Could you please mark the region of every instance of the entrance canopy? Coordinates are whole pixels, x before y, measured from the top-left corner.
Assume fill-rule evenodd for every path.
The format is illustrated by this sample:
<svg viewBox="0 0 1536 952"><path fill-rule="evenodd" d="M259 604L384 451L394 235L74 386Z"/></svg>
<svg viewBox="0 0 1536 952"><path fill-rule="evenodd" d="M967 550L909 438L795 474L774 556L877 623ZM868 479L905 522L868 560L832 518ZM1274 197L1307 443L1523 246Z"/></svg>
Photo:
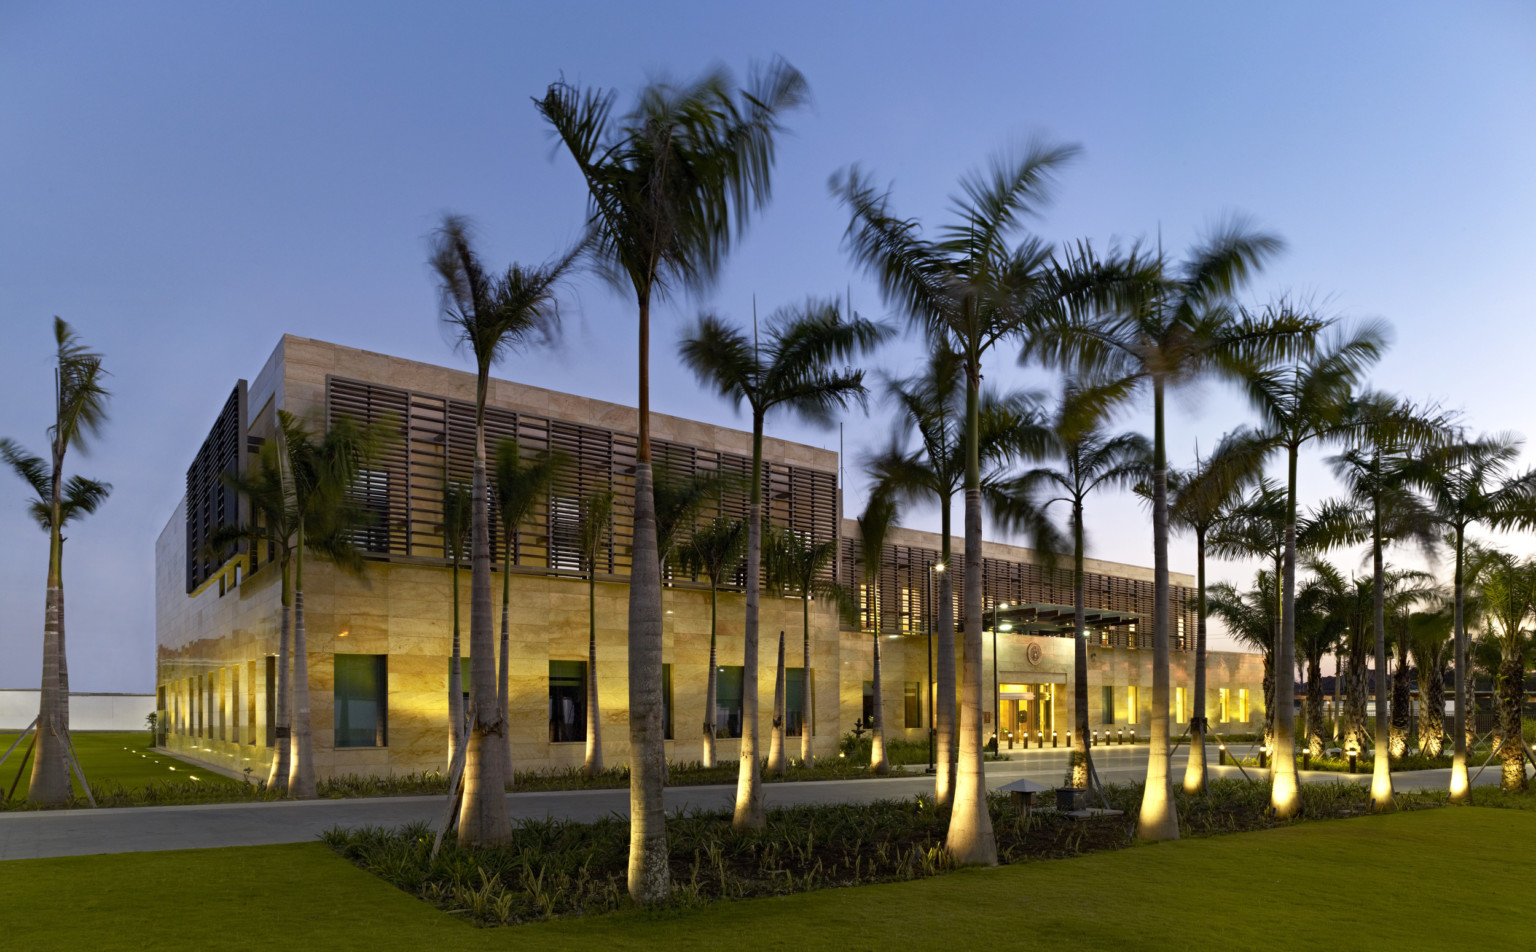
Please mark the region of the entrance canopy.
<svg viewBox="0 0 1536 952"><path fill-rule="evenodd" d="M1039 634L1066 637L1073 635L1074 607L1070 605L1033 603L1029 604L1013 604L1006 607L989 608L984 614L983 625L990 630L995 624L999 631L1023 634ZM1084 607L1084 622L1086 628L1103 628L1135 625L1143 617L1138 613Z"/></svg>

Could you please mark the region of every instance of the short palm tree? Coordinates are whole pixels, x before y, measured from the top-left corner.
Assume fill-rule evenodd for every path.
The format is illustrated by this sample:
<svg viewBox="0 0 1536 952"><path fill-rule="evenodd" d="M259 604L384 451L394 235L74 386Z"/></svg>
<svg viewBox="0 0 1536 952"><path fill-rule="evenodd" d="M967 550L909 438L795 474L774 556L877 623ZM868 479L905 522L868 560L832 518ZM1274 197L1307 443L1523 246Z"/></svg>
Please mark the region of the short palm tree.
<svg viewBox="0 0 1536 952"><path fill-rule="evenodd" d="M743 726L739 780L733 824L737 829L761 828L765 823L758 745L759 600L762 583L762 543L763 441L766 416L784 410L819 425L830 425L837 410L863 404L867 393L862 372L845 364L874 347L888 335L888 328L854 315L843 316L836 301L811 301L802 307L784 308L769 318L761 344L754 324L751 334L706 315L686 333L680 345L681 359L703 383L739 406L745 402L751 414L753 447L745 561L746 609L743 675Z"/></svg>
<svg viewBox="0 0 1536 952"><path fill-rule="evenodd" d="M870 497L862 514L857 517L860 559L864 590L861 601L866 611L872 636L872 678L873 714L869 726L871 733L871 771L878 775L888 775L891 768L886 752L884 724L884 700L882 676L881 619L885 606L880 597L880 577L882 572L885 547L890 530L897 525L899 513L895 501L890 495L879 492L877 488Z"/></svg>
<svg viewBox="0 0 1536 952"><path fill-rule="evenodd" d="M496 444L491 479L493 496L499 517L503 548L503 577L499 663L497 682L499 707L503 717L509 717L510 581L521 527L541 501L547 501L549 490L566 465L566 457L558 452L545 452L525 461L516 439L504 439ZM506 736L508 777L513 777L509 730Z"/></svg>
<svg viewBox="0 0 1536 952"><path fill-rule="evenodd" d="M1170 527L1165 430L1165 398L1167 389L1212 376L1238 380L1306 347L1316 323L1287 314L1248 315L1235 307L1232 297L1281 246L1280 240L1234 221L1221 226L1191 251L1185 263L1174 265L1161 256L1141 260L1135 252L1117 271L1129 275L1128 289L1096 316L1074 320L1050 334L1035 335L1025 356L1037 355L1086 379L1146 383L1153 396L1153 459L1151 484L1154 552L1153 675L1148 771L1136 835L1145 841L1177 838L1180 828L1172 797L1169 763L1171 752L1169 721L1170 605L1168 545ZM1084 248L1077 257L1092 260L1091 249Z"/></svg>
<svg viewBox="0 0 1536 952"><path fill-rule="evenodd" d="M1000 527L1030 533L1035 548L1052 556L1070 543L1073 556L1074 626L1074 719L1070 770L1073 787L1086 789L1090 783L1087 637L1085 619L1084 565L1086 545L1084 521L1084 502L1095 490L1133 487L1150 473L1151 447L1143 435L1106 433L1103 422L1106 406L1118 399L1119 393L1080 389L1069 384L1055 409L1019 426L1017 437L1024 457L1039 462L1060 460L1056 466L1041 465L1031 468L996 486L993 510ZM1058 504L1068 507L1065 535L1050 518L1050 508Z"/></svg>
<svg viewBox="0 0 1536 952"><path fill-rule="evenodd" d="M471 491L471 591L470 630L471 664L470 720L458 838L465 845L505 842L512 834L504 793L511 778L505 709L500 706L493 634L487 450L484 421L490 368L509 352L548 342L558 328L558 311L554 295L557 284L574 259L576 250L549 264L531 267L514 264L500 275L489 272L474 249L466 220L448 215L435 236L430 259L439 284L441 318L476 363L475 438Z"/></svg>
<svg viewBox="0 0 1536 952"><path fill-rule="evenodd" d="M1276 604L1272 596L1276 586L1272 570L1259 568L1248 591L1242 592L1229 582L1220 582L1211 587L1208 598L1208 610L1223 622L1229 635L1241 644L1260 653L1263 659L1262 692L1267 711L1272 709L1277 674L1288 673L1279 668L1276 658L1276 643L1279 627L1276 623Z"/></svg>
<svg viewBox="0 0 1536 952"><path fill-rule="evenodd" d="M1045 204L1057 171L1077 154L1076 147L1036 144L1016 154L998 154L987 170L965 176L952 203L952 218L932 240L924 236L919 221L894 216L887 193L878 192L868 175L857 167L835 175L829 186L851 214L845 241L855 262L878 279L883 298L902 312L910 327L926 336L930 348L957 355L965 381L964 578L982 577L982 487L979 431L983 362L996 344L1021 339L1050 320L1074 293L1098 283L1057 267L1050 245L1031 235L1016 239L1024 220ZM992 865L997 862L996 842L986 804L982 728L982 585L964 586L961 698L957 766L946 850L958 863Z"/></svg>
<svg viewBox="0 0 1536 952"><path fill-rule="evenodd" d="M1414 666L1416 670L1420 703L1418 730L1420 752L1435 758L1442 752L1445 733L1445 704L1444 675L1447 659L1452 649L1453 613L1443 605L1438 610L1411 613L1408 620L1408 633Z"/></svg>
<svg viewBox="0 0 1536 952"><path fill-rule="evenodd" d="M1326 728L1325 701L1322 686L1322 662L1324 657L1338 647L1344 631L1347 613L1345 603L1353 592L1336 567L1318 558L1311 558L1306 564L1312 576L1299 590L1297 596L1297 652L1305 667L1304 731L1308 752L1313 759L1321 758L1325 751L1324 735Z"/></svg>
<svg viewBox="0 0 1536 952"><path fill-rule="evenodd" d="M923 370L910 378L885 380L885 397L899 415L891 445L867 459L864 468L877 485L905 505L937 504L940 516L940 554L935 570L938 577L935 661L936 689L934 727L936 746L935 799L941 809L949 806L953 795L956 754L956 691L952 537L952 501L964 486L966 458L964 450L966 388L961 359L945 347L933 348ZM1000 396L983 389L978 413L980 482L984 488L992 485L1012 456L1011 438L1016 423L1027 414L1022 394ZM917 446L909 450L906 445L915 433Z"/></svg>
<svg viewBox="0 0 1536 952"><path fill-rule="evenodd" d="M579 548L583 568L587 577L589 601L589 653L587 671L586 750L583 770L593 778L604 770L600 726L601 709L598 696L595 598L596 577L600 561L611 538L613 523L614 494L611 489L592 493L582 500L579 530Z"/></svg>
<svg viewBox="0 0 1536 952"><path fill-rule="evenodd" d="M1294 745L1294 614L1296 593L1298 460L1301 447L1315 441L1340 440L1346 432L1346 415L1365 370L1378 359L1387 346L1386 326L1370 322L1352 330L1337 328L1314 348L1293 359L1250 371L1245 382L1250 401L1261 416L1264 435L1276 449L1285 452L1287 469L1286 538L1282 579L1281 633L1278 640L1276 670L1286 675L1278 680L1274 707L1270 712L1275 743L1270 803L1279 817L1292 817L1300 807ZM1310 319L1284 303L1271 308L1273 318L1307 323Z"/></svg>
<svg viewBox="0 0 1536 952"><path fill-rule="evenodd" d="M814 708L812 687L810 603L815 598L827 599L839 607L840 614L847 616L853 603L846 588L827 578L836 561L839 540L834 538L816 542L804 534L785 530L780 533L783 576L802 602L803 640L801 758L802 767L811 767L814 761L812 740L814 723Z"/></svg>
<svg viewBox="0 0 1536 952"><path fill-rule="evenodd" d="M1409 466L1408 480L1425 494L1439 524L1449 532L1454 555L1453 594L1453 628L1455 679L1453 730L1454 757L1449 792L1453 802L1465 802L1470 789L1467 765L1467 739L1471 704L1465 605L1467 550L1466 528L1477 525L1496 530L1536 526L1536 469L1518 472L1513 469L1520 455L1520 441L1511 434L1497 434L1450 444L1421 455Z"/></svg>
<svg viewBox="0 0 1536 952"><path fill-rule="evenodd" d="M555 82L535 105L574 160L587 186L591 254L600 269L634 294L638 312L638 425L630 596L629 653L631 783L629 892L636 901L649 905L670 896L663 795L666 768L662 692L662 608L655 503L652 490L649 387L650 306L678 288L704 288L713 282L735 236L743 231L749 214L766 204L781 116L808 100L808 88L800 73L780 59L755 75L740 95L730 75L720 68L684 85L656 82L642 90L632 111L613 118L614 94Z"/></svg>
<svg viewBox="0 0 1536 952"><path fill-rule="evenodd" d="M747 528L741 520L717 517L695 529L685 548L680 551L680 560L692 572L705 574L710 585L710 650L706 684L705 715L702 727L702 765L713 768L716 762L716 741L719 731L717 695L718 677L717 637L718 619L718 596L721 585L735 576L745 550Z"/></svg>
<svg viewBox="0 0 1536 952"><path fill-rule="evenodd" d="M1504 790L1525 790L1528 785L1525 769L1526 751L1523 738L1522 709L1525 698L1525 679L1533 635L1529 623L1536 610L1536 561L1519 559L1507 553L1491 551L1478 561L1476 582L1483 605L1486 638L1498 648L1499 658L1496 681L1496 719L1502 774L1501 785Z"/></svg>
<svg viewBox="0 0 1536 952"><path fill-rule="evenodd" d="M107 418L108 392L104 386L101 354L87 350L67 322L55 316L53 325L56 345L55 420L49 431L49 462L46 470L47 488L42 500L48 509L49 554L43 645L43 669L37 739L27 800L43 804L66 802L72 795L66 757L68 722L67 665L65 658L62 565L63 530L67 482L64 475L65 454L71 446L84 453L91 438L98 435ZM7 440L7 454L31 455Z"/></svg>

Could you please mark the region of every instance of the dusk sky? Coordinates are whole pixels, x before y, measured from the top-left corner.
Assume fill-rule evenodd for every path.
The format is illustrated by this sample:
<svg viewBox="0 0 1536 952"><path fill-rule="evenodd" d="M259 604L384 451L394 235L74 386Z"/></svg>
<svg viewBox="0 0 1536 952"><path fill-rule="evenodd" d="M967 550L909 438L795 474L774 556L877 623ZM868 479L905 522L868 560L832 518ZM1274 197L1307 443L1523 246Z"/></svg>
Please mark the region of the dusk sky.
<svg viewBox="0 0 1536 952"><path fill-rule="evenodd" d="M1082 145L1084 155L1061 175L1055 203L1030 227L1052 241L1157 240L1181 250L1221 216L1238 212L1286 239L1288 251L1255 282L1245 301L1297 293L1338 317L1390 320L1396 341L1371 383L1463 412L1471 428L1536 434L1531 394L1536 203L1536 7L1524 2L1390 3L602 4L94 4L7 0L0 11L0 432L42 453L51 416L51 316L68 319L111 370L112 422L89 457L71 452L68 469L114 483L110 503L71 531L66 567L72 688L91 692L153 689L154 543L183 494L185 471L237 377L253 378L284 332L467 369L439 325L425 242L445 211L473 217L490 263L544 260L579 236L586 198L568 155L556 151L530 100L556 78L620 90L622 105L648 76L688 77L717 61L744 77L749 63L781 54L808 78L815 104L788 117L770 205L736 247L717 287L704 298L668 301L653 324L653 408L725 425L747 425L678 366L676 338L702 308L742 321L812 295L848 295L861 314L891 316L841 247L847 216L826 190L829 175L857 161L894 186L895 209L939 226L959 177L1002 147L1034 137ZM628 404L635 402L633 303L586 276L570 284L562 349L507 359L497 376ZM36 687L40 671L46 539L26 517L24 484L0 477L0 688ZM1169 449L1177 466L1251 416L1237 392L1215 384L1172 401ZM1109 495L1090 504L1090 555L1150 566L1151 520L1136 499ZM864 503L860 455L887 438L888 412L848 420L846 510ZM986 370L991 385L1043 387L1053 381L1001 351ZM1314 450L1301 471L1304 504L1339 491ZM916 370L922 348L908 337L869 362L901 375ZM770 433L836 449L838 434L778 418ZM1216 563L1212 578L1250 579L1253 564ZM1178 538L1172 568L1194 571L1193 544ZM937 513L915 510L905 522L934 529ZM1146 429L1150 413L1126 412L1118 424ZM1341 567L1361 571L1358 552L1333 553Z"/></svg>

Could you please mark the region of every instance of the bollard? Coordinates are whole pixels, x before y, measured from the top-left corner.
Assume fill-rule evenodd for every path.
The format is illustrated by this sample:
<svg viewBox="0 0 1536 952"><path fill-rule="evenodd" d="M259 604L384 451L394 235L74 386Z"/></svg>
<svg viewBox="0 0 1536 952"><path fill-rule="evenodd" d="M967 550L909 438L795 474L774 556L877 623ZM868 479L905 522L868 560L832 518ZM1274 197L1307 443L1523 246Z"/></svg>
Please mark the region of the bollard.
<svg viewBox="0 0 1536 952"><path fill-rule="evenodd" d="M1260 760L1259 767L1263 769L1268 767L1268 750L1266 749L1260 751Z"/></svg>
<svg viewBox="0 0 1536 952"><path fill-rule="evenodd" d="M1348 772L1353 775L1356 771L1357 761L1357 753L1351 752L1348 757Z"/></svg>
<svg viewBox="0 0 1536 952"><path fill-rule="evenodd" d="M1090 746L1095 747L1099 746L1098 729L1094 729L1091 734L1091 741Z"/></svg>
<svg viewBox="0 0 1536 952"><path fill-rule="evenodd" d="M1058 738L1057 731L1053 728L1052 735L1052 747L1054 748L1058 746Z"/></svg>
<svg viewBox="0 0 1536 952"><path fill-rule="evenodd" d="M1043 731L1037 731L1037 747L1042 748L1044 747L1043 738Z"/></svg>
<svg viewBox="0 0 1536 952"><path fill-rule="evenodd" d="M1308 750L1302 752L1302 769L1310 769L1310 751Z"/></svg>
<svg viewBox="0 0 1536 952"><path fill-rule="evenodd" d="M1225 766L1227 762L1227 752L1223 743L1219 747L1219 758L1218 762L1220 766Z"/></svg>

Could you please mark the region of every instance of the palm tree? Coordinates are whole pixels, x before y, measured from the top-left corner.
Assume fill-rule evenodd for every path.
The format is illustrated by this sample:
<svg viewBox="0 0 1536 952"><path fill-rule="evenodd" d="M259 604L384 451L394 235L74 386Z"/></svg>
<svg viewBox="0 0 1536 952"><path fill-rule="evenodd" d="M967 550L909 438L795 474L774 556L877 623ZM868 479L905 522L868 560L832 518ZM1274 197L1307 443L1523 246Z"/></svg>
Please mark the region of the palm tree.
<svg viewBox="0 0 1536 952"><path fill-rule="evenodd" d="M551 486L566 465L566 458L559 452L545 452L525 462L515 439L505 439L497 443L491 478L496 508L500 518L503 548L503 583L501 613L501 629L498 676L498 705L504 718L509 716L510 580L520 528L541 500L546 500ZM510 730L506 733L508 780L513 778Z"/></svg>
<svg viewBox="0 0 1536 952"><path fill-rule="evenodd" d="M291 494L296 538L293 545L293 669L291 723L291 757L288 795L299 798L313 798L316 794L307 661L307 643L304 607L304 556L311 551L352 575L362 575L364 562L354 540L371 519L352 494L359 474L375 453L384 435L375 426L359 427L344 418L334 421L317 439L303 421L286 411L278 410L278 444L283 463L291 477Z"/></svg>
<svg viewBox="0 0 1536 952"><path fill-rule="evenodd" d="M887 336L889 329L854 315L843 317L836 302L811 300L804 306L781 309L769 319L764 340L759 344L755 321L751 336L713 316L704 315L679 344L682 361L703 383L739 406L746 402L752 418L752 481L749 487L746 553L746 615L744 631L743 708L740 771L733 826L738 829L760 828L765 824L758 747L758 625L761 578L762 531L763 441L766 415L777 410L790 411L815 424L830 425L835 411L856 403L862 406L866 393L862 370L835 366L871 349Z"/></svg>
<svg viewBox="0 0 1536 952"><path fill-rule="evenodd" d="M587 576L589 600L589 652L587 672L586 752L583 769L590 778L604 770L600 726L600 708L598 696L596 636L595 589L598 564L611 535L614 498L613 490L603 490L590 495L582 501L579 531L579 546L582 566Z"/></svg>
<svg viewBox="0 0 1536 952"><path fill-rule="evenodd" d="M1527 623L1536 607L1536 562L1518 559L1507 553L1494 551L1486 554L1477 566L1476 579L1486 619L1485 636L1499 651L1496 685L1496 704L1503 789L1513 791L1527 789L1522 721L1526 664L1532 641L1532 633Z"/></svg>
<svg viewBox="0 0 1536 952"><path fill-rule="evenodd" d="M1437 611L1411 613L1408 620L1408 631L1413 663L1416 669L1420 702L1420 714L1418 728L1420 752L1431 757L1439 756L1443 748L1445 728L1444 709L1444 674L1448 652L1452 647L1453 614L1442 605Z"/></svg>
<svg viewBox="0 0 1536 952"><path fill-rule="evenodd" d="M1056 171L1077 154L1076 147L1035 144L1019 154L998 154L985 172L966 175L952 204L954 215L935 240L924 237L917 220L896 218L889 208L889 193L878 193L867 175L856 166L833 177L829 187L851 213L845 240L855 262L877 278L885 301L897 307L935 350L946 350L958 356L965 379L964 578L977 581L982 577L982 507L980 425L982 365L993 345L1019 338L1047 322L1067 302L1101 287L1100 271L1077 273L1056 266L1049 244L1029 235L1013 243L1023 221L1046 201ZM964 585L960 726L957 769L946 849L958 863L994 865L998 858L986 801L981 721L982 585Z"/></svg>
<svg viewBox="0 0 1536 952"><path fill-rule="evenodd" d="M1309 754L1314 759L1322 757L1325 751L1324 734L1326 728L1324 695L1322 688L1322 659L1339 646L1347 615L1344 604L1351 594L1342 574L1334 566L1320 559L1308 559L1307 567L1314 575L1299 590L1297 596L1297 652L1305 667L1306 693L1304 711L1304 730Z"/></svg>
<svg viewBox="0 0 1536 952"><path fill-rule="evenodd" d="M615 121L612 92L584 91L560 80L535 105L575 161L587 185L591 252L600 269L633 292L637 304L639 385L629 632L631 784L629 892L635 900L649 905L670 896L663 798L665 763L662 682L662 610L654 499L652 494L649 389L650 306L678 287L700 289L712 284L736 234L741 234L750 213L766 204L781 115L807 101L808 89L799 71L777 59L765 70L755 74L740 99L730 75L720 68L681 86L659 81L643 89L632 111Z"/></svg>
<svg viewBox="0 0 1536 952"><path fill-rule="evenodd" d="M460 570L466 550L470 547L472 527L472 497L470 489L459 482L447 481L443 485L441 530L444 538L445 554L451 562L452 608L452 638L448 672L449 736L449 775L461 756L460 751L466 740L466 717L462 684Z"/></svg>
<svg viewBox="0 0 1536 952"><path fill-rule="evenodd" d="M935 801L940 809L949 807L954 791L956 687L952 556L952 508L954 496L962 489L965 476L965 386L962 362L950 349L934 348L922 372L906 379L885 379L886 400L899 412L897 428L889 447L866 460L865 469L880 488L903 504L937 503L941 527L937 596L936 685L934 728L936 744ZM978 416L980 481L984 488L992 485L1011 456L1010 439L1015 423L1026 415L1022 395L1000 396L983 389ZM918 447L908 450L905 446L915 431Z"/></svg>
<svg viewBox="0 0 1536 952"><path fill-rule="evenodd" d="M1149 384L1153 398L1153 451L1152 500L1154 551L1153 694L1149 733L1149 767L1136 835L1145 840L1178 838L1178 820L1171 796L1169 709L1169 623L1167 454L1164 430L1166 390L1213 374L1237 380L1306 348L1317 322L1287 313L1268 313L1255 317L1234 308L1233 295L1282 245L1277 237L1248 230L1239 220L1224 224L1193 250L1183 265L1171 265L1160 254L1152 261L1141 261L1135 251L1120 270L1139 277L1138 288L1096 319L1073 321L1053 334L1033 337L1031 352L1086 377ZM1092 250L1085 247L1078 257L1092 259Z"/></svg>
<svg viewBox="0 0 1536 952"><path fill-rule="evenodd" d="M1088 685L1084 579L1085 533L1083 518L1085 499L1098 488L1130 487L1146 477L1150 468L1151 447L1145 437L1135 433L1109 434L1103 428L1105 406L1120 397L1119 393L1084 389L1069 384L1055 410L1019 427L1016 437L1026 457L1039 461L1060 459L1060 467L1036 466L998 485L993 510L1001 527L1029 532L1035 548L1046 553L1049 560L1066 545L1062 533L1050 519L1049 508L1059 503L1068 506L1067 530L1073 553L1074 628L1074 729L1070 768L1073 787L1088 788L1090 780Z"/></svg>
<svg viewBox="0 0 1536 952"><path fill-rule="evenodd" d="M69 325L59 317L53 318L56 347L55 390L55 422L49 429L50 461L45 471L39 462L37 483L28 478L48 511L49 557L47 580L40 710L33 768L29 783L28 800L38 803L61 803L73 796L66 761L69 704L65 645L62 552L68 484L64 476L65 453L72 446L85 453L90 438L98 435L105 422L109 393L103 385L102 355L87 350ZM8 439L2 443L7 461L15 468L14 458L31 456ZM83 499L91 494L79 483Z"/></svg>
<svg viewBox="0 0 1536 952"><path fill-rule="evenodd" d="M871 494L863 513L857 517L860 539L860 558L865 591L861 600L866 610L872 635L872 679L873 711L870 726L871 732L870 770L879 776L888 775L891 768L885 753L885 745L881 651L881 616L885 607L880 597L880 579L888 533L898 522L898 510L894 499L877 490Z"/></svg>
<svg viewBox="0 0 1536 952"><path fill-rule="evenodd" d="M9 439L0 439L0 456L33 490L37 497L28 504L29 513L42 530L52 536L54 511L51 502L52 487L47 464L42 458L31 454ZM107 500L112 488L111 484L76 475L70 477L62 488L59 509L61 530L80 517L92 514ZM60 653L60 697L68 698L67 668ZM60 730L68 735L68 707L66 702ZM64 628L62 601L58 625L62 644Z"/></svg>
<svg viewBox="0 0 1536 952"><path fill-rule="evenodd" d="M1273 710L1274 766L1272 773L1271 805L1282 819L1294 815L1300 806L1294 751L1293 671L1294 667L1297 536L1297 480L1300 447L1313 441L1338 440L1344 433L1351 398L1365 370L1381 355L1387 344L1387 330L1381 323L1368 323L1352 331L1338 329L1312 351L1280 365L1251 371L1246 382L1247 394L1262 418L1265 436L1275 448L1285 451L1287 464L1286 541L1282 582L1281 634L1278 641L1276 669L1286 676L1279 678ZM1270 309L1276 317L1307 319L1293 313L1287 304Z"/></svg>
<svg viewBox="0 0 1536 952"><path fill-rule="evenodd" d="M1262 692L1266 711L1272 710L1274 692L1277 675L1288 673L1278 667L1276 645L1279 627L1276 623L1275 580L1271 570L1261 568L1256 572L1251 586L1247 592L1240 592L1232 583L1220 582L1211 587L1208 598L1208 610L1223 622L1229 635L1240 643L1260 653L1263 658ZM1266 738L1266 748L1273 742Z"/></svg>
<svg viewBox="0 0 1536 952"><path fill-rule="evenodd" d="M1193 678L1193 699L1189 729L1189 753L1183 785L1184 792L1191 796L1207 790L1208 772L1205 754L1207 665L1206 661L1207 623L1205 568L1208 536L1224 519L1240 488L1258 477L1262 461L1261 446L1248 431L1237 431L1223 437L1211 457L1202 460L1197 452L1194 466L1187 470L1169 469L1167 477L1170 530L1190 531L1195 535L1197 562L1196 610L1197 614ZM1150 499L1151 487L1143 482L1136 491Z"/></svg>
<svg viewBox="0 0 1536 952"><path fill-rule="evenodd" d="M779 533L781 544L779 549L784 577L802 601L803 642L801 762L805 768L813 765L812 742L814 715L812 683L810 605L812 599L819 597L830 600L839 607L841 614L847 615L853 604L848 591L834 581L829 581L826 576L836 560L838 539L834 538L816 542L806 535L786 530Z"/></svg>
<svg viewBox="0 0 1536 952"><path fill-rule="evenodd" d="M470 722L458 835L461 844L502 843L512 836L504 793L510 778L506 712L500 705L492 624L491 563L486 441L484 420L490 370L507 352L549 342L557 331L559 315L553 292L574 258L576 249L550 264L531 267L513 264L501 276L488 272L474 248L466 220L448 215L434 238L430 260L439 282L441 319L473 357L476 365L475 444L471 490L471 590L470 623L471 677Z"/></svg>
<svg viewBox="0 0 1536 952"><path fill-rule="evenodd" d="M718 594L721 583L734 576L742 558L746 541L746 526L740 520L717 517L694 531L686 547L680 552L682 562L695 574L702 572L708 578L710 587L710 653L707 673L705 715L702 730L703 743L701 760L704 767L714 767L716 762L716 741L719 729L717 718L717 640Z"/></svg>
<svg viewBox="0 0 1536 952"><path fill-rule="evenodd" d="M1529 528L1536 523L1536 470L1511 472L1520 452L1520 441L1511 434L1498 434L1456 443L1423 454L1410 464L1407 479L1425 493L1439 524L1450 531L1455 560L1453 580L1453 628L1455 676L1455 699L1453 725L1454 757L1449 789L1452 802L1465 802L1470 786L1467 768L1467 736L1471 697L1468 693L1468 642L1465 621L1466 528L1478 524L1490 529Z"/></svg>
<svg viewBox="0 0 1536 952"><path fill-rule="evenodd" d="M1413 725L1411 691L1410 650L1409 624L1411 612L1401 609L1388 618L1388 652L1392 665L1391 680L1390 745L1390 757L1400 758L1406 755Z"/></svg>
<svg viewBox="0 0 1536 952"><path fill-rule="evenodd" d="M1432 530L1433 520L1421 500L1407 487L1403 467L1416 450L1443 439L1449 422L1433 408L1419 408L1381 392L1365 392L1351 402L1343 422L1351 438L1347 450L1329 459L1336 477L1344 484L1349 500L1370 513L1371 556L1373 567L1373 622L1375 665L1375 744L1371 798L1377 811L1391 808L1393 790L1390 771L1391 740L1387 704L1387 640L1385 606L1384 552L1387 543L1414 537L1428 553L1436 543Z"/></svg>

